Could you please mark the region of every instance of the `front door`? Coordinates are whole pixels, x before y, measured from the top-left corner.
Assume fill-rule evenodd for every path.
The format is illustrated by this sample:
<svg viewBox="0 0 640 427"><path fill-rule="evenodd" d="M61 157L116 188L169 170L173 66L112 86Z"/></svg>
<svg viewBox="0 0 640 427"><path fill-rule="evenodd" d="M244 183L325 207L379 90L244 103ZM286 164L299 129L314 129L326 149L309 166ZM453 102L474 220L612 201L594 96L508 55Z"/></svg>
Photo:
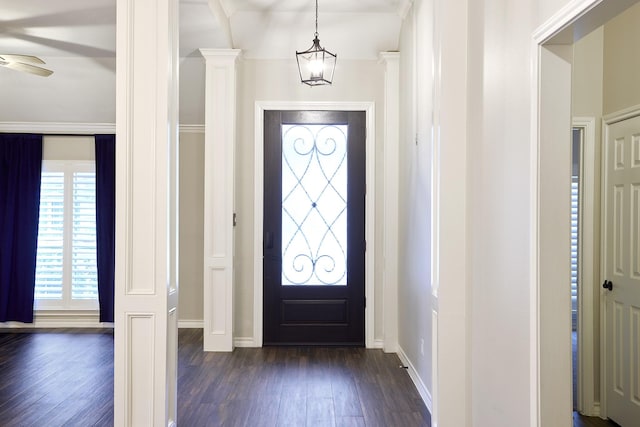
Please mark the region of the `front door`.
<svg viewBox="0 0 640 427"><path fill-rule="evenodd" d="M365 269L365 112L319 111L265 111L264 171L264 234L263 239L264 345L318 344L364 346Z"/></svg>
<svg viewBox="0 0 640 427"><path fill-rule="evenodd" d="M604 204L605 256L605 310L606 394L607 416L623 427L637 426L640 419L640 116L610 125L604 153L605 162Z"/></svg>

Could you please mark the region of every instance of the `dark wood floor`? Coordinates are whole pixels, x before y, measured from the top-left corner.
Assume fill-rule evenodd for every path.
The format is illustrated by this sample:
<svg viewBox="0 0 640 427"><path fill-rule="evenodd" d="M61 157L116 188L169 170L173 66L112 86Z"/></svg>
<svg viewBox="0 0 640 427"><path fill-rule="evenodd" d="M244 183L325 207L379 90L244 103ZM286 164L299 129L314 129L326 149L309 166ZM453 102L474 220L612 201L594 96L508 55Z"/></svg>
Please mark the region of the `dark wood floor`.
<svg viewBox="0 0 640 427"><path fill-rule="evenodd" d="M269 347L261 349L237 349L232 353L202 353L201 331L186 330L181 332L179 339L179 398L178 417L180 424L188 426L221 425L259 426L430 426L430 416L406 371L400 367L400 362L396 355L386 354L379 350L367 350L360 348L321 348Z"/></svg>
<svg viewBox="0 0 640 427"><path fill-rule="evenodd" d="M7 427L72 426L113 426L113 333L83 329L73 333L62 330L50 330L37 333L0 333L0 424Z"/></svg>
<svg viewBox="0 0 640 427"><path fill-rule="evenodd" d="M408 376L395 355L385 354L378 350L334 348L291 348L237 349L232 353L202 353L202 330L182 329L179 334L178 423L182 426L192 427L225 425L238 426L430 426L430 416ZM113 426L113 335L111 330L57 330L0 331L0 425L8 427ZM600 418L587 418L574 413L574 427L611 427L616 425Z"/></svg>
<svg viewBox="0 0 640 427"><path fill-rule="evenodd" d="M616 424L608 420L604 420L598 417L586 417L581 415L577 413L574 413L574 427L620 427Z"/></svg>
<svg viewBox="0 0 640 427"><path fill-rule="evenodd" d="M237 349L232 353L202 353L202 330L184 329L179 332L178 425L187 427L220 426L431 426L429 413L397 356L359 348L312 348L274 347L259 349ZM0 333L0 417L3 426L109 426L113 424L113 336L111 331L80 330L75 333L59 330Z"/></svg>

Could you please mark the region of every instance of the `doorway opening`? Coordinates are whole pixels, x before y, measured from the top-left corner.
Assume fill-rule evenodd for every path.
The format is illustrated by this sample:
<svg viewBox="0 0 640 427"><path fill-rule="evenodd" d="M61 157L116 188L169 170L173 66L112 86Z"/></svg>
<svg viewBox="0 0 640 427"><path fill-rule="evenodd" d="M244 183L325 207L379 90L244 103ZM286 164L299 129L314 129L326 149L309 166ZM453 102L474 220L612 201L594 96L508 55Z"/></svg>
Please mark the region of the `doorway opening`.
<svg viewBox="0 0 640 427"><path fill-rule="evenodd" d="M533 149L532 181L534 200L532 206L533 228L532 251L535 267L532 273L535 285L532 294L532 322L535 350L531 357L536 361L532 373L536 378L532 396L538 396L532 407L532 425L572 425L572 347L568 339L573 329L571 293L568 288L571 275L571 251L569 238L571 231L570 217L558 218L558 212L568 212L570 205L571 170L568 166L571 161L571 95L573 56L573 43L636 3L635 0L612 1L604 0L593 1L573 2L550 19L534 35L535 56L532 115L533 121ZM594 353L596 346L592 346L595 363L591 370L578 360L578 375L591 372L594 377L594 405L602 418L607 416L607 408L596 382L599 378L599 354ZM578 303L586 286L591 286L593 298L599 298L599 276L588 282L583 277L577 290ZM586 314L577 309L578 347L583 348L587 344L580 339L581 321ZM591 324L598 331L598 316L583 324ZM582 401L578 388L577 406ZM589 247L583 240L582 247Z"/></svg>
<svg viewBox="0 0 640 427"><path fill-rule="evenodd" d="M580 258L581 252L581 242L579 230L581 213L580 204L581 151L583 136L583 129L577 127L573 127L572 132L572 163L571 186L571 288L572 358L573 398L573 411L578 410L578 330L579 294L578 289L580 285L581 277L579 273L581 266Z"/></svg>

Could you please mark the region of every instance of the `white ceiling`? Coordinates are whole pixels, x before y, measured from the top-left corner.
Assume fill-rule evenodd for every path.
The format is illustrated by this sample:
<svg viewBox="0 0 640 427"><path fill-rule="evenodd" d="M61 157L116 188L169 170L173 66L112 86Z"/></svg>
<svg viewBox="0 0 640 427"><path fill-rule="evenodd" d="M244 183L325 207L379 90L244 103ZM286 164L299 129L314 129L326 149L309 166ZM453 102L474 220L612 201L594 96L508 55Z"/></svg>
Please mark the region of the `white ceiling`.
<svg viewBox="0 0 640 427"><path fill-rule="evenodd" d="M50 77L44 78L0 67L0 91L4 100L0 105L0 122L78 122L113 123L115 119L116 0L2 0L0 19L0 53L35 55L46 61L45 67L55 71ZM198 48L241 48L244 58L275 59L289 59L295 64L295 51L305 50L311 46L315 28L315 0L180 0L180 123L203 123L204 63L199 53ZM402 20L414 0L319 0L319 36L322 46L338 55L338 62L347 59L377 59L380 51L397 51Z"/></svg>
<svg viewBox="0 0 640 427"><path fill-rule="evenodd" d="M315 21L315 5L313 0L180 0L180 35L181 57L197 55L197 48L241 48L246 58L290 58L295 50L304 50L312 44ZM115 53L116 0L3 0L0 22L0 53L15 53L49 57L114 57ZM320 0L319 5L319 33L322 46L338 53L339 57L352 59L375 58L380 51L397 49L401 21L412 0Z"/></svg>

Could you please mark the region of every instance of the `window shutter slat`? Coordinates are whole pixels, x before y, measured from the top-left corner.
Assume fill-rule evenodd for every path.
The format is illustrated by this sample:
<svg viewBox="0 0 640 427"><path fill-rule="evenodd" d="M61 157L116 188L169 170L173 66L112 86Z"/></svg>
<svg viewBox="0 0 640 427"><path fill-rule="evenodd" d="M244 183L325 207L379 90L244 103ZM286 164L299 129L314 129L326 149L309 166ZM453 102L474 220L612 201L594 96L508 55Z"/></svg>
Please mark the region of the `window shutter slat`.
<svg viewBox="0 0 640 427"><path fill-rule="evenodd" d="M64 214L64 172L42 172L37 254L36 255L36 270L35 299L62 299L63 273Z"/></svg>
<svg viewBox="0 0 640 427"><path fill-rule="evenodd" d="M72 299L97 299L97 268L96 245L95 198L95 174L76 172L73 179L73 204L72 259Z"/></svg>

